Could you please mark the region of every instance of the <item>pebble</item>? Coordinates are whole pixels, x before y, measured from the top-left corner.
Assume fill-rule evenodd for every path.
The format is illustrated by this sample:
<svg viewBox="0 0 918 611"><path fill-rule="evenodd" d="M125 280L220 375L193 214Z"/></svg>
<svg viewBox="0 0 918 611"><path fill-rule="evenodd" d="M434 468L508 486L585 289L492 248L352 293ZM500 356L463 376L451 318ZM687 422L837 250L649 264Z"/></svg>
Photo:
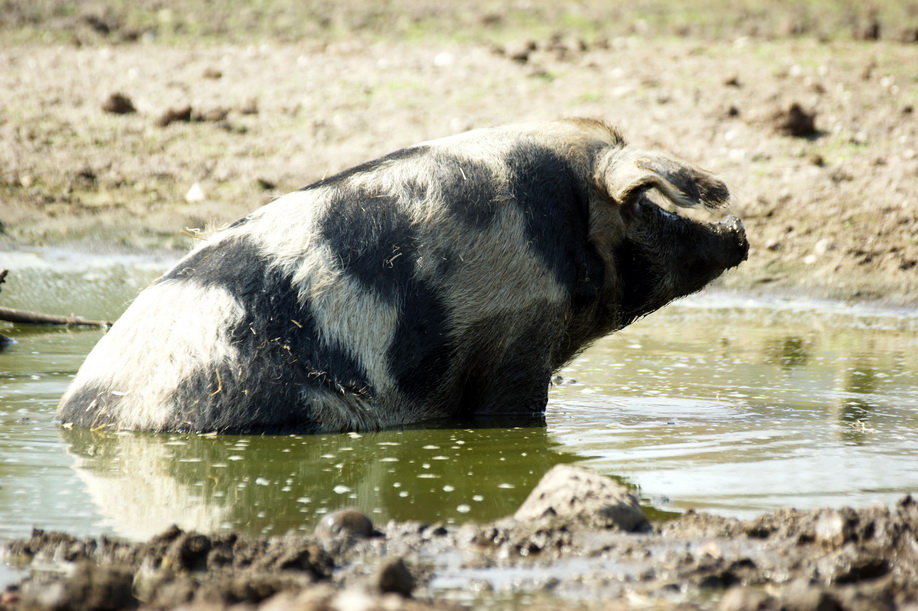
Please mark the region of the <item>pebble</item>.
<svg viewBox="0 0 918 611"><path fill-rule="evenodd" d="M199 183L194 183L189 189L186 193L184 198L186 202L191 203L198 203L203 201L206 199L206 195L203 189Z"/></svg>
<svg viewBox="0 0 918 611"><path fill-rule="evenodd" d="M446 52L440 52L434 56L433 61L434 66L439 67L448 67L453 65L456 61L456 57L452 53Z"/></svg>
<svg viewBox="0 0 918 611"><path fill-rule="evenodd" d="M813 254L818 257L822 257L824 255L828 252L833 250L836 248L835 244L832 240L827 238L823 238L818 241L814 246L813 250Z"/></svg>

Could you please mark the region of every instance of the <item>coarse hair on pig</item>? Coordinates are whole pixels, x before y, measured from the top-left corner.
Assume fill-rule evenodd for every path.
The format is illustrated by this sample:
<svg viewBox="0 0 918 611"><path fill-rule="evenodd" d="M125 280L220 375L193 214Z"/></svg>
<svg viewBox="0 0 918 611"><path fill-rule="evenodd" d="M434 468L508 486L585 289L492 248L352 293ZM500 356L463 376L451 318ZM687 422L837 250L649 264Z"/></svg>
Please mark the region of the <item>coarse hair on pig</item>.
<svg viewBox="0 0 918 611"><path fill-rule="evenodd" d="M739 220L705 224L665 211L645 196L650 189L678 206L724 207L730 199L726 186L710 174L664 154L631 149L616 130L597 120L572 119L481 129L405 148L288 194L209 237L141 294L89 355L59 404L58 418L71 425L129 430L264 433L370 430L446 418L466 419L489 414L542 414L551 374L595 340L683 295L694 292L746 257L748 246Z"/></svg>

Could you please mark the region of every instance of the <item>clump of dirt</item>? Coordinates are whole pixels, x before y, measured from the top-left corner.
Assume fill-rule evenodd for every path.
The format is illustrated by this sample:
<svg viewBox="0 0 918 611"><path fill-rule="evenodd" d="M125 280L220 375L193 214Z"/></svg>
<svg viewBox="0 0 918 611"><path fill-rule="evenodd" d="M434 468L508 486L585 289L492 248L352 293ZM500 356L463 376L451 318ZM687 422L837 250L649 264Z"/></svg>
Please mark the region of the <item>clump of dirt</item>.
<svg viewBox="0 0 918 611"><path fill-rule="evenodd" d="M781 109L774 112L772 116L772 120L774 128L779 134L796 137L810 137L818 134L815 124L816 113L805 110L799 103L793 102L788 109Z"/></svg>
<svg viewBox="0 0 918 611"><path fill-rule="evenodd" d="M117 92L111 94L101 105L102 110L109 113L118 114L128 114L136 112L136 110L130 98L123 94Z"/></svg>
<svg viewBox="0 0 918 611"><path fill-rule="evenodd" d="M180 106L168 109L157 118L155 123L159 127L165 127L176 122L190 122L192 118L192 106L185 104Z"/></svg>
<svg viewBox="0 0 918 611"><path fill-rule="evenodd" d="M170 108L163 112L155 121L155 125L159 127L164 128L176 122L203 122L220 123L226 120L231 110L221 107L215 107L202 110L193 109L191 105L185 104L177 107Z"/></svg>

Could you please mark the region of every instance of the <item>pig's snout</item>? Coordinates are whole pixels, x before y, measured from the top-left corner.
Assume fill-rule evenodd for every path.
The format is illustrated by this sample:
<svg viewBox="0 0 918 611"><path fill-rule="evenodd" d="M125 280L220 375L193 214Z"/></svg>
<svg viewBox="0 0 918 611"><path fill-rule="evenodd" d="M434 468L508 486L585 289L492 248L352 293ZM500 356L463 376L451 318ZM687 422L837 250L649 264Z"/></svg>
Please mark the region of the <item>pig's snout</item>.
<svg viewBox="0 0 918 611"><path fill-rule="evenodd" d="M747 259L749 250L749 245L743 223L736 215L730 215L722 221L716 223L712 223L711 226L716 233L724 239L726 250L726 268L735 267Z"/></svg>

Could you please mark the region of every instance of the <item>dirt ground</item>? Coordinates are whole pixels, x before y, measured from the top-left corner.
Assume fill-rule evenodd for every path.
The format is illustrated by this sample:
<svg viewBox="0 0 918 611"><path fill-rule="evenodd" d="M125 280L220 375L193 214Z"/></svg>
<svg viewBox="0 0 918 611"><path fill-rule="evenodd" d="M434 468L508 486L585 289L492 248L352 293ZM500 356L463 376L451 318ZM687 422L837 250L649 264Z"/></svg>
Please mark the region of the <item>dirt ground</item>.
<svg viewBox="0 0 918 611"><path fill-rule="evenodd" d="M916 306L918 296L918 3L811 3L734 1L601 3L497 2L435 3L208 2L167 0L156 3L32 1L5 0L0 23L0 250L50 245L95 250L186 249L190 230L217 227L290 190L411 143L481 126L563 116L593 116L617 125L632 144L669 150L725 178L735 196L734 212L744 220L751 245L750 259L719 282L725 288ZM39 532L6 552L16 562L72 561L69 575L45 571L2 593L0 608L166 608L184 604L327 608L475 607L477 599L547 608L881 609L918 607L918 509L908 497L892 508L799 512L788 509L745 522L692 513L639 535L551 521L449 527L408 523L377 525L373 536L268 540L169 531L141 545ZM473 584L465 600L439 601L434 592L452 577Z"/></svg>
<svg viewBox="0 0 918 611"><path fill-rule="evenodd" d="M752 246L749 261L721 281L725 287L912 305L918 302L918 78L918 3L881 3L860 11L841 3L771 3L766 13L748 1L708 0L697 13L650 1L612 10L606 3L578 3L564 11L547 2L511 3L503 10L484 0L448 9L425 3L346 3L336 10L320 3L277 2L277 15L230 0L222 12L196 1L159 3L159 11L139 12L120 2L81 3L9 1L0 36L0 246L65 245L81 248L188 248L187 230L219 226L292 189L409 144L481 126L563 116L593 116L617 125L632 144L666 149L721 175L731 187Z"/></svg>
<svg viewBox="0 0 918 611"><path fill-rule="evenodd" d="M891 508L797 511L789 509L744 521L691 512L651 529L643 517L623 509L605 510L601 476L592 476L592 482L551 506L559 511L531 512L488 524L448 525L392 522L378 529L362 513L352 509L331 513L318 525L315 535L257 538L235 534L207 535L181 531L176 526L141 544L34 531L31 538L0 545L0 559L34 569L22 582L7 587L0 596L0 609L224 609L301 610L522 608L543 609L717 609L721 611L854 609L914 609L918 601L918 503L908 496ZM551 480L552 494L565 489L563 480ZM567 503L589 510L563 515Z"/></svg>

